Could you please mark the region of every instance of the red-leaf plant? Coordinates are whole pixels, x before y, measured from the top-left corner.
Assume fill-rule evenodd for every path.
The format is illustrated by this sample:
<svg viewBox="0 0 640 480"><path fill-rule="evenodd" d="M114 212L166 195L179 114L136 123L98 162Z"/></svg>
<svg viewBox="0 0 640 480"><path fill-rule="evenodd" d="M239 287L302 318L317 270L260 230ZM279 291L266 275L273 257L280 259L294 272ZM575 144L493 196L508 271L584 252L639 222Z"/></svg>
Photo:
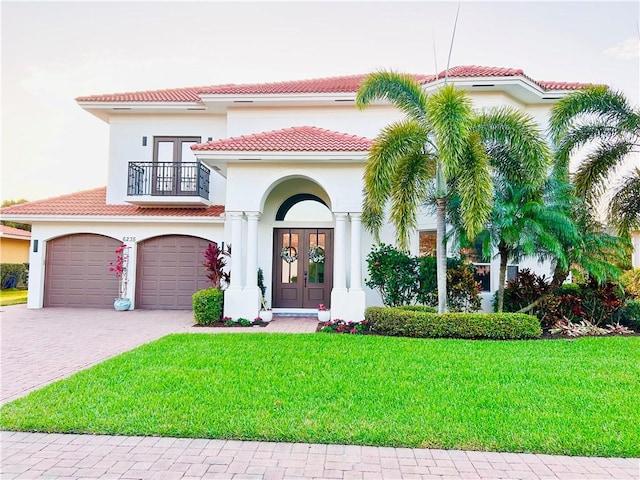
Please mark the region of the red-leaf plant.
<svg viewBox="0 0 640 480"><path fill-rule="evenodd" d="M116 258L116 262L110 262L110 272L114 272L119 282L119 292L118 294L119 298L126 298L127 291L128 277L129 247L125 244L121 244L119 248L115 250Z"/></svg>
<svg viewBox="0 0 640 480"><path fill-rule="evenodd" d="M230 281L230 273L223 271L227 264L226 260L231 254L231 248L230 244L227 248L220 248L216 242L212 242L204 252L205 261L203 264L207 271L207 278L212 282L212 286L217 289L220 290L229 285Z"/></svg>

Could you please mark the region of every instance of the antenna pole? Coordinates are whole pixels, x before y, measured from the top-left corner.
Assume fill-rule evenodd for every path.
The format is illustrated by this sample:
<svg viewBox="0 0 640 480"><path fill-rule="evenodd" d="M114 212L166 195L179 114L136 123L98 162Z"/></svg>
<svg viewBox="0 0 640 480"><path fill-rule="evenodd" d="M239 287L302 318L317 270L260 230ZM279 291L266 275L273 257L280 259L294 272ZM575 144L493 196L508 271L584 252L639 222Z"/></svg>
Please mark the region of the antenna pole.
<svg viewBox="0 0 640 480"><path fill-rule="evenodd" d="M446 85L448 77L448 73L450 62L453 47L455 36L458 19L460 8L460 3L458 3L458 4L454 25L449 52L448 56L446 69L445 72L445 85Z"/></svg>
<svg viewBox="0 0 640 480"><path fill-rule="evenodd" d="M435 68L435 72L434 72L437 78L438 73L437 60L436 48L435 37L435 32L433 26L432 27L432 32L433 46L434 60Z"/></svg>

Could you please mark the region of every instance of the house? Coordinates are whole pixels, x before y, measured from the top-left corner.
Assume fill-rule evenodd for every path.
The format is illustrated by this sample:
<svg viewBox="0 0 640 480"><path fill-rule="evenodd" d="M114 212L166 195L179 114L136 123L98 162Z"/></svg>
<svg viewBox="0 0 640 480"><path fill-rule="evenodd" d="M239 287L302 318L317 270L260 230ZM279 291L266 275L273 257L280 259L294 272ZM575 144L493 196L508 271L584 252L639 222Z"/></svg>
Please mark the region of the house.
<svg viewBox="0 0 640 480"><path fill-rule="evenodd" d="M632 264L633 268L640 268L640 230L637 230L631 233L631 239L633 247L632 254Z"/></svg>
<svg viewBox="0 0 640 480"><path fill-rule="evenodd" d="M231 283L225 294L225 316L253 318L258 311L260 295L256 271L263 269L269 305L281 311L314 311L320 303L330 306L334 318L361 321L365 306L381 303L377 293L364 286L365 259L374 242L361 223L363 165L372 139L388 124L402 117L391 105L381 101L362 113L354 107L355 94L365 75L242 85L231 84L77 97L78 105L111 127L107 187L1 209L2 216L33 224L29 308L64 306L110 307L117 292L117 280L107 267L119 245L126 244L129 255L128 295L135 308L189 309L193 292L207 286L201 254L210 241L232 245ZM552 104L584 84L534 80L518 69L471 66L449 68L449 81L468 91L476 108L510 105L528 112L545 128ZM413 254L434 242L435 218L422 212L412 245ZM482 297L486 309L497 286L497 262L481 264L487 274ZM443 71L436 75L414 75L428 93L444 83ZM545 272L550 268L533 260L519 264ZM394 231L388 226L382 233L382 240L391 243Z"/></svg>
<svg viewBox="0 0 640 480"><path fill-rule="evenodd" d="M0 225L0 263L27 263L29 260L29 248L31 232L24 230L4 225Z"/></svg>

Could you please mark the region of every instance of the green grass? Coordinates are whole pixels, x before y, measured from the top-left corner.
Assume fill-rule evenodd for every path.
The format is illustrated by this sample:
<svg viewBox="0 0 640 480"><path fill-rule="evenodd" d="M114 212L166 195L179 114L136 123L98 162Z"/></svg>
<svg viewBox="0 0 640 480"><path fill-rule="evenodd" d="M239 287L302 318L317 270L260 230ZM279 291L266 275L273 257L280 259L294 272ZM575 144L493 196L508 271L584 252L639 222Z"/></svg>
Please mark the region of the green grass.
<svg viewBox="0 0 640 480"><path fill-rule="evenodd" d="M22 304L27 302L27 290L19 289L7 289L5 290L0 290L0 306L6 306L18 304Z"/></svg>
<svg viewBox="0 0 640 480"><path fill-rule="evenodd" d="M640 337L588 338L570 341L508 341L424 340L375 336L255 334L251 335L176 334L160 339L44 388L1 408L0 428L12 430L245 439L283 441L450 448L602 456L640 457Z"/></svg>

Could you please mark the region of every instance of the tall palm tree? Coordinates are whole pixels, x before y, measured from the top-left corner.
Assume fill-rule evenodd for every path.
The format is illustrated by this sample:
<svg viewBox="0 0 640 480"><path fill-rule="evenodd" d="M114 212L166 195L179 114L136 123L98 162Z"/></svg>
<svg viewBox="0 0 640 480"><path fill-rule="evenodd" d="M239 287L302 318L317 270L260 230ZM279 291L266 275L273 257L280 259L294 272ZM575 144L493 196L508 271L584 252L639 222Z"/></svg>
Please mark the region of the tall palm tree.
<svg viewBox="0 0 640 480"><path fill-rule="evenodd" d="M623 95L604 86L593 86L569 94L553 107L549 130L556 149L557 163L555 174L568 181L570 156L586 146L588 151L572 178L576 195L592 207L601 199L616 169L622 165L630 153L637 152L640 145L640 109L631 106ZM614 191L608 214L612 220L623 216L627 220L613 221L623 236L628 235L627 227L639 221L637 206L622 198L629 194L629 188L633 188L633 182L626 188L624 182Z"/></svg>
<svg viewBox="0 0 640 480"><path fill-rule="evenodd" d="M615 194L609 204L608 213L608 223L616 228L618 235L628 238L631 231L636 230L640 230L640 168L637 168L630 173L622 178L615 189Z"/></svg>
<svg viewBox="0 0 640 480"><path fill-rule="evenodd" d="M379 72L369 76L362 85L356 98L356 105L363 110L375 100L386 99L406 114L406 118L386 127L374 141L365 170L365 195L363 213L363 222L376 236L383 224L385 205L390 201L390 218L396 229L396 241L401 248L407 250L410 234L415 230L418 208L425 203L429 186L435 178L435 195L437 226L438 311L443 312L446 307L446 264L445 213L448 201L457 198L456 214L462 234L467 238L473 238L484 229L492 208L493 187L490 165L499 166L505 178L524 181L534 186L540 184L550 163L549 150L536 124L529 116L513 109L499 108L480 114L475 113L466 94L449 84L428 97L410 76L389 72Z"/></svg>
<svg viewBox="0 0 640 480"><path fill-rule="evenodd" d="M407 118L387 126L373 142L364 174L365 194L363 205L363 223L379 239L379 231L384 221L384 209L390 200L390 218L396 229L396 241L401 249L408 250L409 239L416 226L418 208L424 203L430 181L436 179L438 312L443 313L446 309L446 269L445 212L447 192L446 179L458 177L460 187L462 223L468 235L473 238L482 228L491 210L491 182L488 169L488 160L479 141L479 136L470 131L473 118L471 103L466 94L449 85L428 96L411 76L383 70L367 77L356 95L356 106L362 110L376 100L387 100L403 112Z"/></svg>

